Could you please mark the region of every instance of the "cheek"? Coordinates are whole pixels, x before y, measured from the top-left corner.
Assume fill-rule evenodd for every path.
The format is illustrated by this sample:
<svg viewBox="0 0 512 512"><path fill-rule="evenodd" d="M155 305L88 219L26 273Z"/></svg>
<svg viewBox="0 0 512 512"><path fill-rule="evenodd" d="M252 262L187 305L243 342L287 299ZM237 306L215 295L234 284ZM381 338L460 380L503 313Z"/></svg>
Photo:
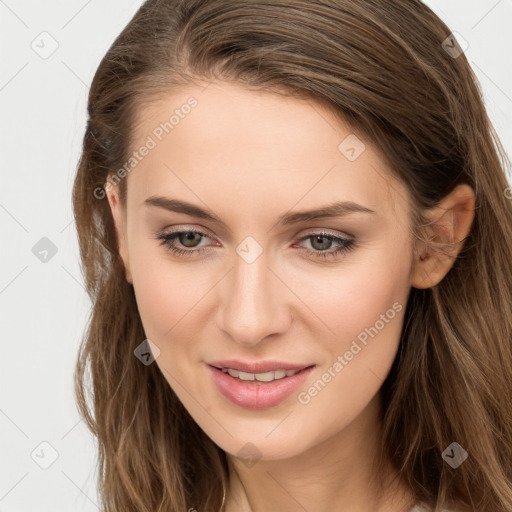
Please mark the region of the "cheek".
<svg viewBox="0 0 512 512"><path fill-rule="evenodd" d="M391 333L389 328L394 321L397 305L393 309L393 304L398 303L404 306L403 302L407 295L407 287L397 274L380 272L377 267L372 270L358 270L353 272L349 279L345 279L339 283L339 287L331 288L323 296L324 305L322 309L326 315L325 320L328 325L332 326L332 330L339 335L339 339L353 339L357 337L364 338L364 335L358 336L376 324L381 331L383 326L381 320L384 321L387 333Z"/></svg>
<svg viewBox="0 0 512 512"><path fill-rule="evenodd" d="M163 344L175 334L187 320L187 314L193 313L192 308L199 303L205 292L196 275L192 275L185 270L185 266L181 266L174 263L166 256L165 248L157 248L148 246L144 249L143 244L139 244L130 255L130 263L134 289L140 315L147 337Z"/></svg>

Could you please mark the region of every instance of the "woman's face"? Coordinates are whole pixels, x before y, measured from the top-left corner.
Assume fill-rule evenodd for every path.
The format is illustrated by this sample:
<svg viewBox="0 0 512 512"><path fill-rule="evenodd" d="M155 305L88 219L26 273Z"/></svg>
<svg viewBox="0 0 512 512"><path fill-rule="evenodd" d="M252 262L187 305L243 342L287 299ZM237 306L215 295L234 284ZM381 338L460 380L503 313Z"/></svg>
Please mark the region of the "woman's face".
<svg viewBox="0 0 512 512"><path fill-rule="evenodd" d="M343 431L372 405L396 355L411 281L413 255L408 190L395 180L374 147L316 103L251 91L237 85L215 82L205 88L189 87L141 110L133 149L136 153L120 175L128 180L127 216L123 219L112 192L109 196L120 235L120 251L133 286L146 336L157 349L155 363L193 418L211 439L229 453L242 456L249 446L260 458L269 460L294 456ZM288 376L286 369L301 370ZM230 367L230 373L214 367Z"/></svg>

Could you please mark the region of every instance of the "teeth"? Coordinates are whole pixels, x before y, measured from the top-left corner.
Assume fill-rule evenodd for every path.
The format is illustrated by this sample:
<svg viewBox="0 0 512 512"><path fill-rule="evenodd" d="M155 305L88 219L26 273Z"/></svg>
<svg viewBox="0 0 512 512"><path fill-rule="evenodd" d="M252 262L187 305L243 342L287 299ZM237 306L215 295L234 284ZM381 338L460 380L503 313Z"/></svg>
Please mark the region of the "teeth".
<svg viewBox="0 0 512 512"><path fill-rule="evenodd" d="M237 370L229 368L222 368L223 372L228 374L233 377L245 381L253 381L255 380L263 382L269 382L291 376L299 372L301 370L283 370L283 369L261 373L253 374L255 373L244 372Z"/></svg>
<svg viewBox="0 0 512 512"><path fill-rule="evenodd" d="M237 371L235 372L239 375L235 375L241 380L243 380L250 381L255 380L255 374L243 372L241 371Z"/></svg>

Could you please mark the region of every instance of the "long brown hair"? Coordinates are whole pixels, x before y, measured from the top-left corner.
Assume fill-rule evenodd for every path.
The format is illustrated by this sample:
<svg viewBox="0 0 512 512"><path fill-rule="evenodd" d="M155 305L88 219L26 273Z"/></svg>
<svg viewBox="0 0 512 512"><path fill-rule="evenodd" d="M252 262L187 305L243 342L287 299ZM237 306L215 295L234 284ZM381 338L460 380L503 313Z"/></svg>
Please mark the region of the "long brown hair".
<svg viewBox="0 0 512 512"><path fill-rule="evenodd" d="M381 151L398 178L409 187L413 200L414 227L420 233L423 209L433 207L459 183L470 184L476 195L475 219L462 251L444 279L431 289L411 289L399 351L382 389L384 435L382 449L419 499L438 509L450 503L475 512L512 511L512 205L506 194L508 160L484 108L481 90L464 54L459 52L449 28L420 0L250 0L147 0L108 50L93 79L88 100L88 121L73 191L73 203L85 281L93 306L75 369L77 404L99 444L99 489L105 512L168 512L195 509L217 512L222 502L222 487L228 485L226 454L207 437L184 408L155 364L144 366L133 354L145 337L131 284L126 281L108 201L104 197L104 185L130 157L136 117L145 103L182 85L213 79L239 82L254 88L305 97L324 104L374 143ZM440 454L455 441L470 454L456 470L449 466ZM118 181L123 204L127 180Z"/></svg>

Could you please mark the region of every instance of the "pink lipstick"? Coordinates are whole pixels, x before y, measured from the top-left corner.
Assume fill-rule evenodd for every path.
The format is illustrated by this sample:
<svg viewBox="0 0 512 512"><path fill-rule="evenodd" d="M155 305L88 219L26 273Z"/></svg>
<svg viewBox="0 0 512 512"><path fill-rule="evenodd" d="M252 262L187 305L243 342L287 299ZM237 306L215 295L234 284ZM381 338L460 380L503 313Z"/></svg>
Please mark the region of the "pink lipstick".
<svg viewBox="0 0 512 512"><path fill-rule="evenodd" d="M241 407L252 409L263 409L273 407L286 399L304 383L314 370L315 364L299 364L277 361L243 362L239 360L225 360L221 361L213 361L207 364L214 383L221 394L232 403Z"/></svg>

